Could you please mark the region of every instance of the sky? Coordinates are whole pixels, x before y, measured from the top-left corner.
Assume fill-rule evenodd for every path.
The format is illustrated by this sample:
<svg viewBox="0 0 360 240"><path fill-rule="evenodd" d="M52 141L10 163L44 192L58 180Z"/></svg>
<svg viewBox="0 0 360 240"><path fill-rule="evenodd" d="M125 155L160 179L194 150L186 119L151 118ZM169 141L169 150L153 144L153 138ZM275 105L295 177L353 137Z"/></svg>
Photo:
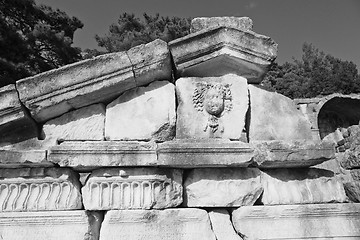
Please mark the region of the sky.
<svg viewBox="0 0 360 240"><path fill-rule="evenodd" d="M311 43L319 49L341 59L355 62L360 73L360 0L354 0L101 0L35 0L36 3L45 4L64 11L70 16L75 16L83 22L84 28L75 32L74 45L83 49L90 48L99 48L94 38L95 34L102 36L106 34L110 25L117 22L118 17L124 12L131 13L141 17L144 12L153 15L158 13L162 16L195 17L228 16L247 16L253 20L253 31L268 36L275 40L279 45L277 61L281 63L301 58L302 51L301 49L304 42Z"/></svg>

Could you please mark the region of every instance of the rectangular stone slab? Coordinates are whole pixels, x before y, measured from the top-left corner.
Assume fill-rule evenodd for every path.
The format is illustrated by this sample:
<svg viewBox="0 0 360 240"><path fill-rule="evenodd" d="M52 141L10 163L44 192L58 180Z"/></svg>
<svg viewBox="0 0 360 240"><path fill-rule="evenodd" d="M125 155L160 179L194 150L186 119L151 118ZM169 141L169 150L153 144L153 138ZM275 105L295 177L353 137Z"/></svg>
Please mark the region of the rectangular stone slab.
<svg viewBox="0 0 360 240"><path fill-rule="evenodd" d="M171 141L158 144L157 155L158 153L158 165L162 166L186 168L209 167L217 167L221 166L246 167L252 163L252 159L254 155L254 151L252 147L246 143L227 141L180 140L176 141Z"/></svg>
<svg viewBox="0 0 360 240"><path fill-rule="evenodd" d="M354 204L349 203L345 204L317 204L295 205L263 206L245 206L233 211L232 218L235 229L247 239L281 240L320 239L360 239L360 204Z"/></svg>
<svg viewBox="0 0 360 240"><path fill-rule="evenodd" d="M99 240L99 235L101 222L103 217L102 214L96 212L80 211L52 211L48 212L18 212L0 213L0 239L5 240L33 239L60 240L68 239L71 240Z"/></svg>
<svg viewBox="0 0 360 240"><path fill-rule="evenodd" d="M93 171L82 189L83 200L85 209L90 210L130 209L161 209L179 206L182 202L182 171L177 169L141 168L108 168Z"/></svg>
<svg viewBox="0 0 360 240"><path fill-rule="evenodd" d="M135 240L143 239L150 240L215 240L216 239L212 230L208 214L205 210L190 208L186 209L182 208L177 209L155 210L112 210L107 212L101 227L100 234L100 240L118 240L120 239Z"/></svg>
<svg viewBox="0 0 360 240"><path fill-rule="evenodd" d="M60 210L72 210L81 209L82 205L80 187L80 183L75 173L71 169L48 168L28 168L8 169L2 168L0 171L0 212L31 211L41 211L45 210L49 211Z"/></svg>
<svg viewBox="0 0 360 240"><path fill-rule="evenodd" d="M87 141L83 142L73 141L66 142L66 141L61 144L50 149L48 155L48 161L58 164L63 167L73 167L77 169L89 169L98 168L104 166L152 166L156 165L157 160L156 151L156 143L134 142L99 141Z"/></svg>
<svg viewBox="0 0 360 240"><path fill-rule="evenodd" d="M1 150L0 148L0 167L7 168L31 167L49 167L54 166L54 164L50 162L47 161L47 154L46 150L14 150L16 149L8 150Z"/></svg>

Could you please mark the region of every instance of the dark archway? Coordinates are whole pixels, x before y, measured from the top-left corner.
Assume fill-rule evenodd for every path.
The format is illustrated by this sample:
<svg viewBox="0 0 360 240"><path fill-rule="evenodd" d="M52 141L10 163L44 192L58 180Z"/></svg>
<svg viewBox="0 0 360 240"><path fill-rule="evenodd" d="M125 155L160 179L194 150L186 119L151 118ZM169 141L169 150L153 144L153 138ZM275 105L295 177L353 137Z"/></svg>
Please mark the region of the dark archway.
<svg viewBox="0 0 360 240"><path fill-rule="evenodd" d="M356 99L349 97L334 97L329 100L323 104L318 114L318 126L321 140L330 133L334 132L337 128L341 127L346 128L352 125L358 125L360 118L360 99Z"/></svg>

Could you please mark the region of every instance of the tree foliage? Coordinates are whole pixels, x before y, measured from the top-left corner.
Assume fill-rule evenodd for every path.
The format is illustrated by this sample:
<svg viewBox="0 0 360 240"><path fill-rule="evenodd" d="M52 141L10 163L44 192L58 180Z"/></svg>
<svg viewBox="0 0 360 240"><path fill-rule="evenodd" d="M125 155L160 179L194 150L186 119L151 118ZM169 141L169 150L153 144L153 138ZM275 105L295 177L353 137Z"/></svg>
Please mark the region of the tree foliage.
<svg viewBox="0 0 360 240"><path fill-rule="evenodd" d="M77 61L81 59L80 49L72 47L74 32L78 29L84 26L76 17L71 18L64 12L58 10L54 10L50 7L43 5L37 6L33 0L0 0L0 87L14 82L18 79L52 69L67 64Z"/></svg>
<svg viewBox="0 0 360 240"><path fill-rule="evenodd" d="M123 13L119 18L117 23L110 26L109 31L105 36L101 37L96 35L96 40L99 46L104 47L109 52L122 51L130 49L131 47L150 42L156 39L161 39L167 42L172 40L189 34L190 24L190 19L175 17L160 17L158 13L154 16L143 14L143 20L137 17L133 14Z"/></svg>
<svg viewBox="0 0 360 240"><path fill-rule="evenodd" d="M326 54L313 46L312 44L304 43L302 48L303 54L301 60L296 60L292 63L287 62L282 65L276 63L272 64L268 73L265 77L263 84L268 90L274 90L291 98L306 98L327 95L333 93L340 93L347 94L360 92L360 78L356 66L353 62L341 60L329 54Z"/></svg>

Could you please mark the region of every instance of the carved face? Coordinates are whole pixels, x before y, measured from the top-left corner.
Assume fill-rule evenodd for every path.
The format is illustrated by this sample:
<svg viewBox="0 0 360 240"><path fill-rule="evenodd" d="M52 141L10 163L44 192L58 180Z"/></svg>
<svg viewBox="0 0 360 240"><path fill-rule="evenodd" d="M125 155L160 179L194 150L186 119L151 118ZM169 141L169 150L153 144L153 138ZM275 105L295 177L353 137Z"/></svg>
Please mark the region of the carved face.
<svg viewBox="0 0 360 240"><path fill-rule="evenodd" d="M211 88L207 90L204 97L204 107L207 112L212 115L218 116L223 112L224 108L224 97L222 91L220 91L220 89L215 88Z"/></svg>

